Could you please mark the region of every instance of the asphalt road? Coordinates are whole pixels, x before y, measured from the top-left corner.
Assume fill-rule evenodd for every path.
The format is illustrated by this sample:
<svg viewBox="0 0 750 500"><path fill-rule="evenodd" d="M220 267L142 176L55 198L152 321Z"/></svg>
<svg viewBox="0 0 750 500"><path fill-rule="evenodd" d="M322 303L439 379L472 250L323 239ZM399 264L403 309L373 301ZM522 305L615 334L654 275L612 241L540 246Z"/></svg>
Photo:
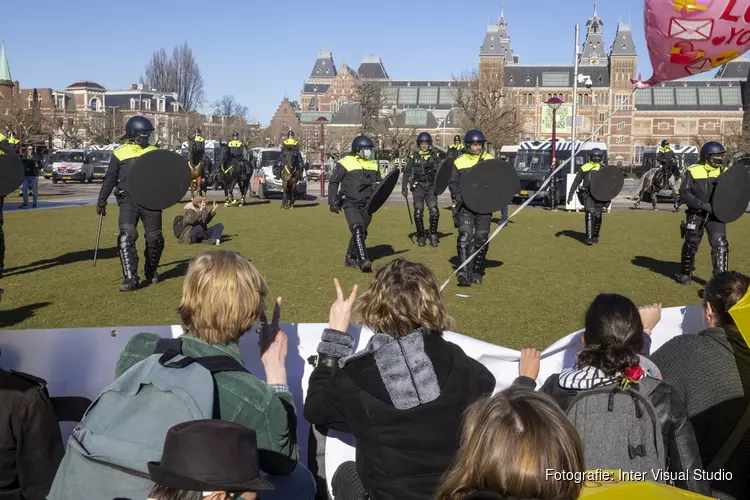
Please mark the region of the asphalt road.
<svg viewBox="0 0 750 500"><path fill-rule="evenodd" d="M49 180L39 177L39 192L41 196L38 202L38 210L52 209L92 205L96 203L101 186L101 182L95 180L92 184L70 183L65 184L61 183L54 184ZM612 206L612 210L620 210L631 209L633 201L630 199L637 187L637 179L626 179L622 193L614 200ZM16 192L6 197L4 211L9 212L24 210L20 208L23 199ZM320 181L310 181L308 188L308 199L313 200L320 197ZM400 192L398 185L388 200L388 204L404 205L405 201ZM439 203L443 206L450 205L450 197L447 192L439 197ZM209 199L216 198L223 199L223 191L208 190ZM671 210L671 203L666 201L660 204L660 208L664 210ZM642 203L641 209L650 211L650 203ZM540 208L541 204L533 201L529 208ZM115 203L114 197L110 197L109 204ZM61 198L45 196L43 195L59 195ZM280 196L272 196L271 199L280 198ZM237 196L239 191L235 190Z"/></svg>

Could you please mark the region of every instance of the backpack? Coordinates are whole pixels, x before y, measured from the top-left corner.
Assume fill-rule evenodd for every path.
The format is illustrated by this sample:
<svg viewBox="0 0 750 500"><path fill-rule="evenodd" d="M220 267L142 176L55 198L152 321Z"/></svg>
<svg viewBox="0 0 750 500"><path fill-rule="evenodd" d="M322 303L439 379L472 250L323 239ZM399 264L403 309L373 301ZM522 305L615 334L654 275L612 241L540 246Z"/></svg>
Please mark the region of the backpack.
<svg viewBox="0 0 750 500"><path fill-rule="evenodd" d="M582 391L571 401L566 413L581 437L584 447L585 462L587 469L621 470L648 473L648 478L658 482L658 478L652 477L651 470L665 470L667 466L666 452L661 430L654 408L647 396L656 388L660 381L650 377L642 377L639 384L631 384L623 390L620 383Z"/></svg>
<svg viewBox="0 0 750 500"><path fill-rule="evenodd" d="M173 223L173 230L175 237L179 239L183 229L184 229L184 225L183 223L184 217L183 215L179 215L174 218Z"/></svg>
<svg viewBox="0 0 750 500"><path fill-rule="evenodd" d="M127 498L133 500L146 499L153 484L149 477L147 462L160 461L167 431L176 424L193 420L219 418L217 390L213 374L230 371L248 372L240 362L228 356L214 356L198 358L185 357L181 353L182 340L178 339L160 339L154 354L132 366L104 390L88 409L68 440L67 450L54 479L48 500Z"/></svg>

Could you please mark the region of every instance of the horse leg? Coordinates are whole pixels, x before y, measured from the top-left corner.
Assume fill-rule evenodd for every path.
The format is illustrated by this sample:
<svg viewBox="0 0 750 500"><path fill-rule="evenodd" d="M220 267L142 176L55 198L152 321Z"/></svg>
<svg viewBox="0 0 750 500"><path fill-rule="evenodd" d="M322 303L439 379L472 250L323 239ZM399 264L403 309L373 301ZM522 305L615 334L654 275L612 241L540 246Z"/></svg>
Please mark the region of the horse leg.
<svg viewBox="0 0 750 500"><path fill-rule="evenodd" d="M658 187L654 186L655 187L652 187L651 193L652 209L655 211L659 210L658 209L657 205L658 201Z"/></svg>

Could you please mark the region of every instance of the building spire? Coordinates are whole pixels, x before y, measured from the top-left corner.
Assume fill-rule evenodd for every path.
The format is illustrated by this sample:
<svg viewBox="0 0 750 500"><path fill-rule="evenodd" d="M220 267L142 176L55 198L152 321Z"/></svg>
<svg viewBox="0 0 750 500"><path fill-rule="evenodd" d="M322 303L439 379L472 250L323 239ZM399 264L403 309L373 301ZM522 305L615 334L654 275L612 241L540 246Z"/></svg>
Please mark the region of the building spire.
<svg viewBox="0 0 750 500"><path fill-rule="evenodd" d="M597 17L597 0L594 0L593 3L593 8L594 6L593 13L593 17Z"/></svg>
<svg viewBox="0 0 750 500"><path fill-rule="evenodd" d="M4 40L0 45L0 82L8 82L12 83L12 79L10 71L6 53L4 44Z"/></svg>
<svg viewBox="0 0 750 500"><path fill-rule="evenodd" d="M501 0L501 9L500 18L503 19L504 17L504 0Z"/></svg>

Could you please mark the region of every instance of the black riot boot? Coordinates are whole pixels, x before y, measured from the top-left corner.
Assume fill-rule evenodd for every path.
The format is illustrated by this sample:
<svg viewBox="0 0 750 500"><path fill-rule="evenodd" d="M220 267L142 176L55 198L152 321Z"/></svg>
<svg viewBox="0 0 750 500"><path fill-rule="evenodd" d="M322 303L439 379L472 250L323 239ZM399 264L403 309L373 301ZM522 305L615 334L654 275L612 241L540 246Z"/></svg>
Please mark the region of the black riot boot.
<svg viewBox="0 0 750 500"><path fill-rule="evenodd" d="M424 226L423 211L422 209L416 209L415 207L414 215L416 230L417 239L417 243L419 247L424 247L426 243L425 230Z"/></svg>
<svg viewBox="0 0 750 500"><path fill-rule="evenodd" d="M460 265L467 261L471 254L471 247L470 236L465 233L459 233L457 245L457 250L459 265ZM471 286L471 279L473 262L469 264L457 272L457 278L459 286Z"/></svg>
<svg viewBox="0 0 750 500"><path fill-rule="evenodd" d="M482 284L483 280L484 273L486 261L486 256L488 252L489 245L487 244L481 249L475 258L473 263L472 280L472 284ZM475 247L472 248L472 253L478 249Z"/></svg>
<svg viewBox="0 0 750 500"><path fill-rule="evenodd" d="M150 284L156 284L160 282L160 277L157 272L160 259L164 249L164 240L162 235L151 244L150 245L147 241L144 253L145 263L144 269L146 282Z"/></svg>
<svg viewBox="0 0 750 500"><path fill-rule="evenodd" d="M677 282L683 285L687 285L691 283L692 279L692 274L694 267L695 251L687 241L683 244L681 255L681 273L676 278Z"/></svg>
<svg viewBox="0 0 750 500"><path fill-rule="evenodd" d="M436 207L430 209L430 233L429 237L431 246L437 248L439 243L438 236L439 210L437 207Z"/></svg>
<svg viewBox="0 0 750 500"><path fill-rule="evenodd" d="M598 214L593 214L593 229L592 227L593 244L599 244L599 235L601 227L602 221L602 214L600 213Z"/></svg>
<svg viewBox="0 0 750 500"><path fill-rule="evenodd" d="M354 268L359 269L359 264L357 260L357 253L354 241L353 235L350 239L349 244L346 255L345 262L346 267Z"/></svg>
<svg viewBox="0 0 750 500"><path fill-rule="evenodd" d="M372 269L372 264L368 257L366 248L364 227L358 225L354 227L354 234L353 236L359 267L362 272L369 273Z"/></svg>
<svg viewBox="0 0 750 500"><path fill-rule="evenodd" d="M0 215L0 278L4 277L3 276L4 268L5 244L4 239L4 233L2 227L2 215Z"/></svg>
<svg viewBox="0 0 750 500"><path fill-rule="evenodd" d="M585 225L586 237L584 241L585 245L593 245L594 240L593 239L593 213L586 211L585 214Z"/></svg>
<svg viewBox="0 0 750 500"><path fill-rule="evenodd" d="M131 237L123 232L118 237L118 248L123 275L124 279L120 286L120 291L132 291L137 289L139 284L139 278L137 273L138 265L138 258L137 251L135 247L135 243Z"/></svg>
<svg viewBox="0 0 750 500"><path fill-rule="evenodd" d="M714 248L712 248L712 255L713 275L715 276L720 273L728 270L728 262L729 244L725 237L721 237Z"/></svg>

